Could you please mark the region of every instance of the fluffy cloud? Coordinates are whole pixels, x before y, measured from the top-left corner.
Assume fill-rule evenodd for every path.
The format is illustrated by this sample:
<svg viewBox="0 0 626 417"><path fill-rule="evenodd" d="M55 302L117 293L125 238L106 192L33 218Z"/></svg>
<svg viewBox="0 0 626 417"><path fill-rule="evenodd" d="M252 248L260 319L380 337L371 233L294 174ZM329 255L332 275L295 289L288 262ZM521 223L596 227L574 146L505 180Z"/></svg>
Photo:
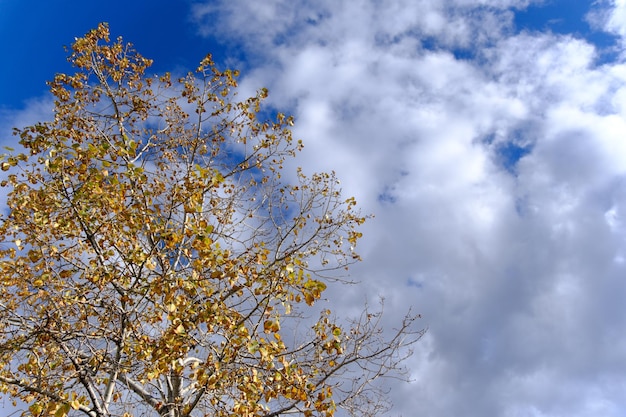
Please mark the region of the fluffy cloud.
<svg viewBox="0 0 626 417"><path fill-rule="evenodd" d="M422 313L429 332L410 362L414 383L393 388L396 412L404 415L453 416L619 416L625 408L626 311L622 309L626 267L626 65L619 62L597 64L598 48L583 39L549 33L517 33L513 25L514 12L529 5L530 1L388 1L320 2L275 0L266 2L225 1L196 6L196 19L202 33L209 34L217 20L219 33L229 33L234 41L243 43L253 64L243 81L243 89L269 86L272 106L291 109L297 117L296 134L306 142L304 158L297 161L309 170L337 170L347 194L355 195L365 210L377 215L366 227L362 252L366 261L352 271L367 295L384 294L393 316L412 306ZM600 10L606 29L624 37L626 2L617 0ZM349 299L358 304L364 295L360 292Z"/></svg>
<svg viewBox="0 0 626 417"><path fill-rule="evenodd" d="M616 34L625 39L626 39L626 1L622 0L611 0L607 2L610 7L603 9L606 13L602 14L605 18L605 29Z"/></svg>

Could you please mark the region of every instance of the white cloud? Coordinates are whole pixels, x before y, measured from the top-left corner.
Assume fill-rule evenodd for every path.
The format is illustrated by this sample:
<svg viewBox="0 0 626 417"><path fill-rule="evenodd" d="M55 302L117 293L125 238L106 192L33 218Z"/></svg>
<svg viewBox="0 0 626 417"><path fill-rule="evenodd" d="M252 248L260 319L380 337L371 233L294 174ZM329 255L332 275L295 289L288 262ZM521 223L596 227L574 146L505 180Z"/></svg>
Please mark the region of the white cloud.
<svg viewBox="0 0 626 417"><path fill-rule="evenodd" d="M10 135L11 130L15 127L20 128L33 125L43 120L48 120L52 117L53 101L52 96L45 96L41 98L28 100L23 109L18 109L0 108L0 132L4 133L3 144L11 146L11 142L18 142L20 138L16 138L15 141L6 141L6 135Z"/></svg>
<svg viewBox="0 0 626 417"><path fill-rule="evenodd" d="M621 37L626 41L626 1L622 0L612 0L612 10L609 12L607 22L606 20L605 26L606 30L615 33Z"/></svg>
<svg viewBox="0 0 626 417"><path fill-rule="evenodd" d="M624 50L626 46L626 0L597 0L593 2L593 7L587 15L588 22L596 29L604 31L617 37L619 45L621 42L621 48L618 47L617 53L622 59L626 57Z"/></svg>
<svg viewBox="0 0 626 417"><path fill-rule="evenodd" d="M224 1L210 10L219 14L225 31L244 44L256 65L243 79L243 89L269 86L271 105L292 109L297 116L296 135L305 141L304 157L296 161L308 170L337 170L346 191L377 216L366 226L362 252L366 261L352 271L370 297L384 293L394 315L411 305L423 314L429 332L410 363L415 383L393 389L396 413L406 415L453 416L618 416L626 407L626 368L623 303L626 250L626 66L618 63L595 64L597 50L583 39L546 33L516 34L511 20L515 8L525 8L530 1L406 1L306 2L267 1L261 6L239 1ZM625 2L616 0L606 27L621 34ZM466 48L467 59L458 58L458 49ZM206 30L199 7L198 22Z"/></svg>

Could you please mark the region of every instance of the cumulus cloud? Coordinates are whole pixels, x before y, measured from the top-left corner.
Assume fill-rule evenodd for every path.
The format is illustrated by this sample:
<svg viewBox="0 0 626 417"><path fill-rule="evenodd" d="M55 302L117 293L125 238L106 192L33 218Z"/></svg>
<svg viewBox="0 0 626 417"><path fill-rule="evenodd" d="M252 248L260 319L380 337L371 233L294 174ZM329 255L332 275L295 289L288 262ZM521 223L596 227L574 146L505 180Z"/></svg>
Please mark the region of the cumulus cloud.
<svg viewBox="0 0 626 417"><path fill-rule="evenodd" d="M613 4L613 8L609 15L609 19L606 23L606 27L608 30L618 34L618 35L624 39L626 39L626 1L622 0L614 0Z"/></svg>
<svg viewBox="0 0 626 417"><path fill-rule="evenodd" d="M626 47L626 1L622 0L598 0L593 3L594 6L587 16L589 22L595 27L606 32L618 37L621 42L621 47L617 52L622 58L626 57L624 53L624 47Z"/></svg>
<svg viewBox="0 0 626 417"><path fill-rule="evenodd" d="M269 86L272 105L293 111L297 118L296 135L305 141L304 157L296 162L311 170L337 170L346 191L377 216L366 227L362 252L366 260L351 273L363 283L361 293L348 298L358 305L364 294L386 296L393 316L412 306L422 313L430 330L410 362L414 383L393 388L397 414L439 416L619 416L625 408L626 311L621 307L626 267L626 66L619 62L597 64L598 48L580 37L547 33L519 33L513 25L513 14L531 1L388 1L320 2L275 0L261 3L234 1L196 3L195 16L200 32L209 35L215 22L237 42L243 43L253 63L242 83L244 89ZM626 2L617 0L603 8L605 28L624 37Z"/></svg>

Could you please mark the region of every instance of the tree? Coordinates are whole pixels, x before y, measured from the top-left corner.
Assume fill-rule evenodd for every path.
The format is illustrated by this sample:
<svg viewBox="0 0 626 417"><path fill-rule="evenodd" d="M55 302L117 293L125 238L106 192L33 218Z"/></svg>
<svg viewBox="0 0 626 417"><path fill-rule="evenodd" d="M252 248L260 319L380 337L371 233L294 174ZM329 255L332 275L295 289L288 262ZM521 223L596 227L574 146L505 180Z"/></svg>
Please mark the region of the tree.
<svg viewBox="0 0 626 417"><path fill-rule="evenodd" d="M285 179L284 159L294 156L303 144L292 140L289 128L294 119L278 113L273 121L261 121L261 103L268 91L242 101L236 101L237 71L219 71L208 55L195 72L175 81L170 75L150 76L145 73L151 63L119 38L111 43L107 24L102 24L74 42L68 60L78 69L74 75L59 74L48 84L55 99L54 120L17 130L24 153L9 149L0 166L5 173L8 209L0 223L0 376L0 394L28 403L27 415L85 415L93 417L143 415L182 416L277 416L289 414L332 416L338 406L357 416L379 412L386 403L373 382L377 377L396 374L409 346L423 334L411 328L416 317L409 315L386 340L380 326L380 315L364 309L361 317L341 327L327 309L316 306L333 272L359 259L354 250L364 218L356 211L354 198L342 199L335 175L327 172L308 176L298 168L291 185ZM307 310L320 315L315 321L306 317Z"/></svg>

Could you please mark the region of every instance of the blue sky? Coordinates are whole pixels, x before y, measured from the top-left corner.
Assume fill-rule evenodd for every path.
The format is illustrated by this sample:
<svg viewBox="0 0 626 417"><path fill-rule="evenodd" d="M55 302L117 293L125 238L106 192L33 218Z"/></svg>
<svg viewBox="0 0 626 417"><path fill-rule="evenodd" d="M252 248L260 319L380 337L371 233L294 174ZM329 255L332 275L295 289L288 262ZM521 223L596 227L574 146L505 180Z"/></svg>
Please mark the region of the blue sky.
<svg viewBox="0 0 626 417"><path fill-rule="evenodd" d="M198 27L191 13L193 3L199 6L202 2L183 1L175 2L163 0L149 1L128 1L112 0L105 5L77 0L53 0L44 2L37 0L0 0L0 35L3 40L0 44L0 54L11 64L0 67L0 106L16 109L23 107L28 99L39 96L46 89L45 82L56 72L69 70L63 46L69 46L75 37L81 35L101 22L109 22L112 31L130 41L145 55L156 60L153 69L157 71L188 70L207 52L212 53L218 62L224 64L234 58L246 60L245 56L236 40L218 31L207 36L199 36ZM515 30L550 31L584 37L606 48L612 43L613 37L605 32L591 29L585 18L590 9L590 0L551 0L531 5L516 11L514 18ZM250 55L262 55L258 50Z"/></svg>
<svg viewBox="0 0 626 417"><path fill-rule="evenodd" d="M0 53L12 65L3 65L0 69L2 106L24 107L24 101L40 95L46 90L45 81L50 79L57 72L69 70L63 46L70 46L75 36L80 36L101 22L109 22L112 32L129 40L146 56L155 59L154 71L171 71L177 68L192 69L206 52L215 52L219 57L221 50L211 41L197 36L197 31L190 20L189 4L185 2L159 1L109 1L105 4L75 0L32 1L2 1L0 3L0 34L3 40L0 44Z"/></svg>
<svg viewBox="0 0 626 417"><path fill-rule="evenodd" d="M213 53L219 65L241 69L240 95L245 96L264 86L270 89L269 106L295 115L294 135L304 141L305 149L295 163L307 172L336 170L347 195L354 195L365 212L376 214L365 226L360 252L365 260L351 271L361 286L329 289L330 307L341 316L355 315L367 300L386 297L386 322L391 328L409 307L420 314L429 330L407 363L414 381L406 385L387 380L395 406L391 415L442 417L457 416L626 417L626 161L626 0L535 0L315 0L111 1L107 2L0 0L0 134L6 144L11 143L10 128L51 117L45 82L60 71L68 71L63 47L101 21L108 21L114 36L121 35L154 62L155 72L192 70L206 52Z"/></svg>

